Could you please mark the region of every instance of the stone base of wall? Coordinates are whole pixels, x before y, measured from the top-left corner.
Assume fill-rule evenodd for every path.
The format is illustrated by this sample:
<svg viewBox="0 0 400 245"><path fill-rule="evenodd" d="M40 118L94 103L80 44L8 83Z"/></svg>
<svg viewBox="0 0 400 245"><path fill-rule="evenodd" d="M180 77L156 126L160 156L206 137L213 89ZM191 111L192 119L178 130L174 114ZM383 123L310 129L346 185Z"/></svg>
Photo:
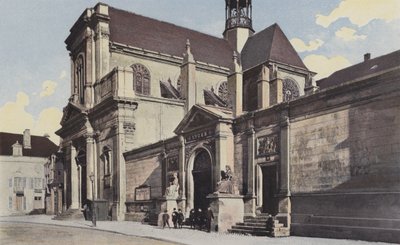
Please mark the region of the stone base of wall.
<svg viewBox="0 0 400 245"><path fill-rule="evenodd" d="M351 239L374 241L400 243L400 192L376 192L365 193L359 192L357 193L325 193L296 195L292 196L292 215L291 234L299 236L322 237L330 238Z"/></svg>

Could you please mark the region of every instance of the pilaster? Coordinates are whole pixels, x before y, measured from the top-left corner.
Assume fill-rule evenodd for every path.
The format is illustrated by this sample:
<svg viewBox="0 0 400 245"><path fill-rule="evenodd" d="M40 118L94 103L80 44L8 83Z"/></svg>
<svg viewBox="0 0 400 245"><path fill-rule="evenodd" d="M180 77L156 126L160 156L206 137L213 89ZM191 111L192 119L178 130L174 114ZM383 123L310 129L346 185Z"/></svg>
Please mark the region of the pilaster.
<svg viewBox="0 0 400 245"><path fill-rule="evenodd" d="M71 180L71 209L78 209L79 207L79 175L78 166L76 162L76 150L71 141L70 146L70 154ZM66 185L68 183L65 183L65 187Z"/></svg>
<svg viewBox="0 0 400 245"><path fill-rule="evenodd" d="M248 138L248 158L247 160L248 164L247 169L248 167L247 186L247 197L251 199L250 201L249 199L251 206L250 215L254 216L255 214L256 208L256 204L255 200L256 196L255 190L256 192L256 184L255 186L256 176L255 155L255 132L253 127L252 127L248 129L246 133Z"/></svg>
<svg viewBox="0 0 400 245"><path fill-rule="evenodd" d="M235 172L234 167L233 154L233 135L229 124L219 123L216 128L216 135L215 146L216 151L215 155L216 161L214 170L213 185L213 191L217 191L217 183L220 179L220 175L221 171L225 171L228 165L234 173Z"/></svg>
<svg viewBox="0 0 400 245"><path fill-rule="evenodd" d="M242 69L238 62L237 52L234 52L233 57L233 61L234 69L232 73L228 76L228 92L229 90L230 100L232 105L233 115L235 118L239 116L243 113L242 103L243 85L243 76Z"/></svg>
<svg viewBox="0 0 400 245"><path fill-rule="evenodd" d="M258 109L264 109L269 107L270 103L270 97L269 78L270 76L268 67L267 67L263 65L257 82L258 104Z"/></svg>
<svg viewBox="0 0 400 245"><path fill-rule="evenodd" d="M181 97L186 100L185 107L185 111L186 113L190 110L192 106L196 104L196 66L194 58L192 53L191 52L190 42L191 41L187 40L186 47L186 52L184 53L184 57L183 62L181 66L181 75L180 73L182 83L181 86Z"/></svg>

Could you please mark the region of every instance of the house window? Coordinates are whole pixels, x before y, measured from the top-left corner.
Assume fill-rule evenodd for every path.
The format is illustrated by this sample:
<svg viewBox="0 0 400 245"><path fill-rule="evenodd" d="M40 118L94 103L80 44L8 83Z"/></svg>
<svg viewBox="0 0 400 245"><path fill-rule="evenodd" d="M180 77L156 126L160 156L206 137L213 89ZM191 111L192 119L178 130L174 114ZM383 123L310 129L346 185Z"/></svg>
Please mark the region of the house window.
<svg viewBox="0 0 400 245"><path fill-rule="evenodd" d="M10 179L9 177L9 187L12 187L13 186L12 182L13 182L11 177Z"/></svg>
<svg viewBox="0 0 400 245"><path fill-rule="evenodd" d="M132 64L133 74L133 88L136 93L146 95L150 95L150 83L151 79L150 78L150 74L147 68L144 66L140 64L134 64L133 66Z"/></svg>
<svg viewBox="0 0 400 245"><path fill-rule="evenodd" d="M291 79L287 78L283 80L283 90L282 88L283 96L283 101L286 102L290 101L299 97L300 95L298 86L296 82Z"/></svg>
<svg viewBox="0 0 400 245"><path fill-rule="evenodd" d="M41 199L41 197L39 196L35 196L34 199L36 201L40 201Z"/></svg>
<svg viewBox="0 0 400 245"><path fill-rule="evenodd" d="M79 100L82 105L84 102L84 78L85 74L84 69L84 64L83 57L81 56L79 56L76 61L75 66L75 73L76 80L75 84L74 93L79 95Z"/></svg>

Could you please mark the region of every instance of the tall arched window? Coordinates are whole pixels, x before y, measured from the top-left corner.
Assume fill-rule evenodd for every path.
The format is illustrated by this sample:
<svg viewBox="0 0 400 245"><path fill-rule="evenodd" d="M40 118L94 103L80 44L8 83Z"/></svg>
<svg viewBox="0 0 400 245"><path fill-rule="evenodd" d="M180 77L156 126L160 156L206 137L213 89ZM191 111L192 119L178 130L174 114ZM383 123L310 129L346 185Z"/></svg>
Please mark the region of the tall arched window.
<svg viewBox="0 0 400 245"><path fill-rule="evenodd" d="M146 95L150 95L150 83L151 79L150 78L150 74L147 68L141 64L134 64L133 66L132 64L133 74L133 88L135 92L141 94Z"/></svg>
<svg viewBox="0 0 400 245"><path fill-rule="evenodd" d="M81 56L79 56L76 61L75 63L76 81L75 91L75 93L79 95L79 100L82 105L84 102L84 78L85 74L84 69L84 64L83 57Z"/></svg>
<svg viewBox="0 0 400 245"><path fill-rule="evenodd" d="M285 102L290 101L299 97L300 95L298 86L296 82L291 79L287 78L283 80L283 101Z"/></svg>

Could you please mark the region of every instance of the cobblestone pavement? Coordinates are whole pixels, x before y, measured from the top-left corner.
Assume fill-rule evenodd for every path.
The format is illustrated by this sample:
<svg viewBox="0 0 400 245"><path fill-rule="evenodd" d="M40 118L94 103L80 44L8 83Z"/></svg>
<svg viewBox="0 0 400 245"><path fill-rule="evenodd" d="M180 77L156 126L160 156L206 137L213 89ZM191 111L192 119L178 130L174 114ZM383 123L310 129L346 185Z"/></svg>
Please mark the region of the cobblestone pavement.
<svg viewBox="0 0 400 245"><path fill-rule="evenodd" d="M188 229L162 229L155 227L134 222L124 221L97 221L97 227L92 227L91 221L76 220L78 221L65 221L51 220L52 216L42 215L33 215L31 216L20 216L0 217L0 224L2 228L17 223L48 224L59 227L70 227L81 228L85 231L84 234L92 233L93 234L101 233L104 241L113 235L121 234L119 235L136 236L128 243L120 243L123 244L145 244L143 243L134 243L140 238L146 238L159 239L163 241L169 241L175 244L212 245L216 244L243 245L276 245L328 245L382 245L388 243L381 243L360 241L316 238L300 237L275 238L263 237L256 237L231 234L209 233ZM80 244L98 244L92 243L87 240L80 240ZM0 244L3 244L3 233L0 233ZM101 244L120 244L116 242L110 243L98 243ZM113 233L104 233L104 231L108 231ZM39 233L37 236L41 237Z"/></svg>

